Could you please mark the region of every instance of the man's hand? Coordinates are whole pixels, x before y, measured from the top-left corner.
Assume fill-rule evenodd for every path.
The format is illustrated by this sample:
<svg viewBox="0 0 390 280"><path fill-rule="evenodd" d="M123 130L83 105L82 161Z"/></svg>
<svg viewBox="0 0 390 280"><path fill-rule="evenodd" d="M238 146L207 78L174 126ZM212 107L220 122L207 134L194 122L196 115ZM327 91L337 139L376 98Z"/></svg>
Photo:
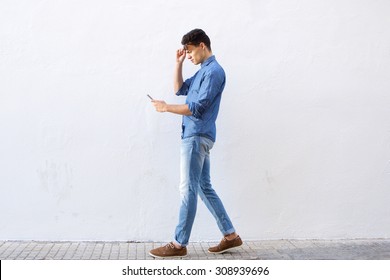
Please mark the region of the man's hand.
<svg viewBox="0 0 390 280"><path fill-rule="evenodd" d="M182 64L184 61L186 57L186 51L183 49L179 49L178 51L177 49L176 56L176 62Z"/></svg>
<svg viewBox="0 0 390 280"><path fill-rule="evenodd" d="M157 112L167 112L167 105L165 101L159 100L152 100L153 105L155 108Z"/></svg>
<svg viewBox="0 0 390 280"><path fill-rule="evenodd" d="M170 104L166 104L166 102L161 100L153 100L151 101L157 112L168 112L181 115L190 116L192 115L192 113L189 108L188 104L182 104L178 105Z"/></svg>

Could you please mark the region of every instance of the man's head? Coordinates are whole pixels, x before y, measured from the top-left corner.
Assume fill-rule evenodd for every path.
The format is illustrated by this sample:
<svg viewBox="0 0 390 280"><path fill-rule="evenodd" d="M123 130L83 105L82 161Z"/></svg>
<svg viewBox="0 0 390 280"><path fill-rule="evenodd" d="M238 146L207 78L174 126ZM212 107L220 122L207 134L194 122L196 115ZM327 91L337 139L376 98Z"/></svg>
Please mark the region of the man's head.
<svg viewBox="0 0 390 280"><path fill-rule="evenodd" d="M187 53L187 58L189 59L196 65L203 62L212 55L210 39L204 31L200 29L194 29L183 36L181 43L182 43L184 49Z"/></svg>

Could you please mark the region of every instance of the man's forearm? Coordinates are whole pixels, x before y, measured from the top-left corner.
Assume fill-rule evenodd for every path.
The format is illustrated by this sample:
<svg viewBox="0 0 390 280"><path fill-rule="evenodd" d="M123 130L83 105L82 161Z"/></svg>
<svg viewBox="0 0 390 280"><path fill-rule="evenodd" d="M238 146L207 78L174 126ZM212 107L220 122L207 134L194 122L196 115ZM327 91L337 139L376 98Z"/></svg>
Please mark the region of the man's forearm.
<svg viewBox="0 0 390 280"><path fill-rule="evenodd" d="M160 100L152 100L152 102L154 106L158 112L168 112L176 114L188 116L192 115L192 113L189 108L188 104L182 104L178 105L174 104L168 104L164 101Z"/></svg>
<svg viewBox="0 0 390 280"><path fill-rule="evenodd" d="M176 105L170 104L166 104L166 112L168 112L176 114L188 116L192 115L192 113L190 110L188 105L186 104Z"/></svg>
<svg viewBox="0 0 390 280"><path fill-rule="evenodd" d="M183 84L182 67L183 63L179 63L181 62L177 63L176 62L174 77L174 93L177 93L179 91Z"/></svg>

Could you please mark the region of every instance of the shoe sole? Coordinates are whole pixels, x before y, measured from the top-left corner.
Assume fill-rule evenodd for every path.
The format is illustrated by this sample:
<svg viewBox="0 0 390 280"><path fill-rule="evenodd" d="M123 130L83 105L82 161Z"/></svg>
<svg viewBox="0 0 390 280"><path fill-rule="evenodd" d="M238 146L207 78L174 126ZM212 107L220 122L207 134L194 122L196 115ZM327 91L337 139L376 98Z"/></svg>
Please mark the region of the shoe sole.
<svg viewBox="0 0 390 280"><path fill-rule="evenodd" d="M160 259L176 259L185 258L189 255L179 256L169 256L165 257L154 255L153 254L149 252L149 255L155 258Z"/></svg>
<svg viewBox="0 0 390 280"><path fill-rule="evenodd" d="M242 244L235 246L224 250L222 251L216 252L212 252L208 250L208 253L215 254L220 254L224 253L233 249L235 249L243 245Z"/></svg>

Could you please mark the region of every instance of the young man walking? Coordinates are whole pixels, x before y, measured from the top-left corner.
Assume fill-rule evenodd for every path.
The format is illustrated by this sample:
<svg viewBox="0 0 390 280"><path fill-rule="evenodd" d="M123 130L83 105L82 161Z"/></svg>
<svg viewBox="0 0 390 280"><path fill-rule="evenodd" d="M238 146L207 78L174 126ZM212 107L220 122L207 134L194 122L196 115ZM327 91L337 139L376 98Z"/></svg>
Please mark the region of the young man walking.
<svg viewBox="0 0 390 280"><path fill-rule="evenodd" d="M216 128L215 123L218 113L222 94L225 84L225 73L212 54L210 39L202 29L195 29L183 36L182 41L183 48L176 51L176 64L174 78L174 89L177 95L186 95L186 103L179 105L167 104L163 101L157 100L151 100L157 112L168 112L183 115L180 167L180 189L181 203L179 215L179 222L176 228L174 240L166 245L150 251L150 255L157 258L183 257L187 255L187 248L197 208L197 200L199 195L216 220L219 228L224 237L218 245L208 249L208 253L222 253L228 250L242 245L242 240L236 232L220 199L210 183L210 152L216 139ZM183 82L182 67L186 56L195 65L201 64L200 70L192 77Z"/></svg>

